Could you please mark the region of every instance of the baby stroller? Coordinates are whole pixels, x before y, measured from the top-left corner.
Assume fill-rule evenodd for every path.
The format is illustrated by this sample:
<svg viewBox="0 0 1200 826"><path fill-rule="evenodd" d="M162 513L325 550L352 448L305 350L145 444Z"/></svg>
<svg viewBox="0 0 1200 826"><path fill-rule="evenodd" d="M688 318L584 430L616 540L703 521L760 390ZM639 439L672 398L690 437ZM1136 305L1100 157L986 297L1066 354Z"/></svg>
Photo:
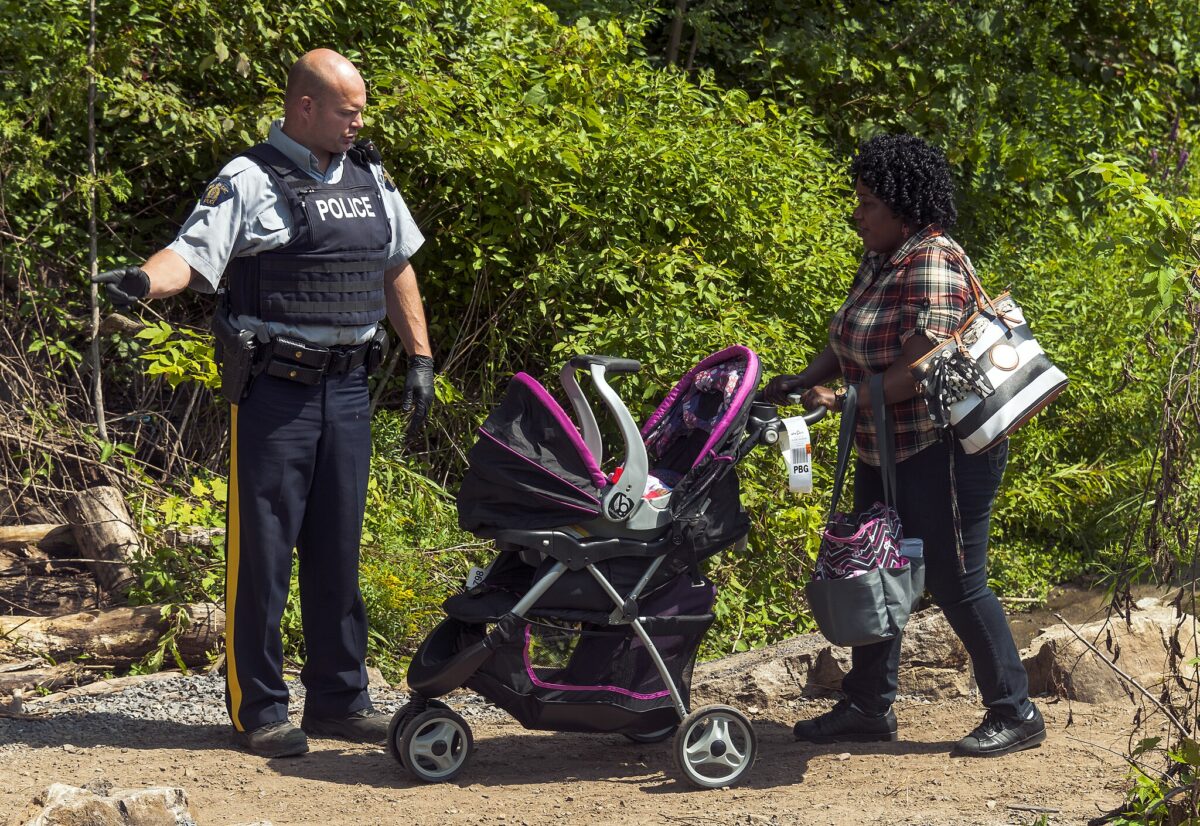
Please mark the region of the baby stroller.
<svg viewBox="0 0 1200 826"><path fill-rule="evenodd" d="M757 445L776 443L781 425L775 406L755 399L761 366L749 348L733 346L707 357L683 376L640 430L605 377L639 371L634 360L588 355L572 357L558 379L580 423L579 429L539 381L519 372L480 430L457 501L461 527L494 542L498 554L481 578L443 604L447 616L418 648L406 676L414 697L392 717L388 740L390 753L415 777L428 783L452 779L463 769L473 748L471 731L464 719L436 699L461 686L474 690L534 730L617 733L642 744L674 738L674 759L685 778L698 787L715 788L739 783L755 761L757 740L749 719L732 707L717 705L689 710L691 670L701 639L714 620L715 587L699 574L699 562L721 550L744 547L750 523L741 506L735 465ZM624 444L624 461L610 479L602 470L603 444L597 421L579 383L578 373L586 373L617 424ZM825 410L807 415L814 422Z"/></svg>

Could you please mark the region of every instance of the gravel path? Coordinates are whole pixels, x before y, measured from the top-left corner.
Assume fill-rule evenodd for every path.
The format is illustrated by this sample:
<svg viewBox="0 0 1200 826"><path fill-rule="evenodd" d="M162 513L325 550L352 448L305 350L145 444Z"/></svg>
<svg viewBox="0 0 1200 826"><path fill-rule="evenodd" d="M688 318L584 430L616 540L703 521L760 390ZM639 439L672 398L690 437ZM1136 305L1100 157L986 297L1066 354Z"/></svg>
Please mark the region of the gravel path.
<svg viewBox="0 0 1200 826"><path fill-rule="evenodd" d="M24 717L0 717L0 754L30 747L65 746L81 747L127 744L149 735L166 746L225 747L229 744L230 725L224 702L224 677L214 674L164 674L133 681L118 690L97 694L89 693L87 686L51 698L36 698L26 701ZM451 696L454 709L469 721L498 721L506 718L504 713L473 693L460 690ZM390 715L408 699L407 693L373 685L370 692L376 707ZM297 677L290 674L287 682L291 698L291 717L298 723L306 690Z"/></svg>

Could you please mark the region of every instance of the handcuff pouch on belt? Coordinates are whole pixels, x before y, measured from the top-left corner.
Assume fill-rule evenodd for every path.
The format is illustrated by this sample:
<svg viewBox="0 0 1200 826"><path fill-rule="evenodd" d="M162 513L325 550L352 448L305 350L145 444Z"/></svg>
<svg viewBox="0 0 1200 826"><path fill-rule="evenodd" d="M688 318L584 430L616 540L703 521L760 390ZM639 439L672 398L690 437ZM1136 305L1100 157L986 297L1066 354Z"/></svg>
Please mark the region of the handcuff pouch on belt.
<svg viewBox="0 0 1200 826"><path fill-rule="evenodd" d="M365 365L369 376L377 369L387 357L390 342L386 328L379 326L371 340L355 348L331 349L292 336L277 335L264 345L259 343L253 332L236 328L230 320L228 297L222 289L218 295L218 304L210 326L215 338L215 358L221 370L222 385L221 395L232 404L238 404L247 397L254 376L261 372L276 377L308 385L317 385L327 373L345 374L359 365Z"/></svg>
<svg viewBox="0 0 1200 826"><path fill-rule="evenodd" d="M299 339L284 335L276 335L269 344L268 360L265 372L269 375L308 385L315 385L319 383L327 370L332 356L331 350Z"/></svg>
<svg viewBox="0 0 1200 826"><path fill-rule="evenodd" d="M361 365L366 367L368 375L376 369L386 356L388 348L388 337L385 329L378 327L371 341L352 347L327 348L292 336L280 335L273 337L267 346L265 372L269 375L308 385L317 385L325 375L345 375Z"/></svg>
<svg viewBox="0 0 1200 826"><path fill-rule="evenodd" d="M228 298L223 289L218 296L217 307L210 326L215 338L214 355L221 372L221 394L231 405L239 404L247 395L254 375L258 343L253 332L239 329L232 324L229 318Z"/></svg>

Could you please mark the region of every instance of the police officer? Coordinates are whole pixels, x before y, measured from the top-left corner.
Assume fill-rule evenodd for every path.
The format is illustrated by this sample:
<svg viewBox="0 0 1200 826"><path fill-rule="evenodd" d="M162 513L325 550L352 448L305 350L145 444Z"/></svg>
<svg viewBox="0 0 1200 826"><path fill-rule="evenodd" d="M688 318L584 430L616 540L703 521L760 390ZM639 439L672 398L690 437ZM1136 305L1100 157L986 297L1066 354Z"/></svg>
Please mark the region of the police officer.
<svg viewBox="0 0 1200 826"><path fill-rule="evenodd" d="M385 740L389 717L371 706L364 667L368 624L358 582L358 559L371 450L366 362L381 342L376 325L386 314L410 356L402 407L412 410L410 436L422 426L433 395L433 363L416 275L409 261L424 240L372 145L356 142L366 101L365 83L351 61L328 49L307 52L288 72L284 118L272 124L267 141L232 159L211 183L174 241L139 267L124 267L95 276L117 306L173 295L188 287L211 294L226 274L228 319L252 353L249 385L223 391L233 401L226 548L226 699L237 745L271 758L306 753L308 735L377 743ZM299 557L299 586L306 659L301 675L307 693L300 728L288 722L280 624L288 593L293 547ZM224 351L224 379L231 382L229 367L241 354Z"/></svg>

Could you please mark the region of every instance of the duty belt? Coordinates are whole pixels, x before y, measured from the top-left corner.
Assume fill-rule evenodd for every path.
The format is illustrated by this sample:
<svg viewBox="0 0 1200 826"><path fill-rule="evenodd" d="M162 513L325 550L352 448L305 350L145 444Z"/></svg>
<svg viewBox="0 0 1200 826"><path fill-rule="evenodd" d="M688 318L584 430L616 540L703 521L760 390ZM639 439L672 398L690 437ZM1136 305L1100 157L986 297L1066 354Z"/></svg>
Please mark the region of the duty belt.
<svg viewBox="0 0 1200 826"><path fill-rule="evenodd" d="M349 373L365 363L372 345L370 341L359 345L340 347L324 347L290 336L275 336L265 348L265 362L262 370L269 375L309 385L316 385L326 376L341 376Z"/></svg>

